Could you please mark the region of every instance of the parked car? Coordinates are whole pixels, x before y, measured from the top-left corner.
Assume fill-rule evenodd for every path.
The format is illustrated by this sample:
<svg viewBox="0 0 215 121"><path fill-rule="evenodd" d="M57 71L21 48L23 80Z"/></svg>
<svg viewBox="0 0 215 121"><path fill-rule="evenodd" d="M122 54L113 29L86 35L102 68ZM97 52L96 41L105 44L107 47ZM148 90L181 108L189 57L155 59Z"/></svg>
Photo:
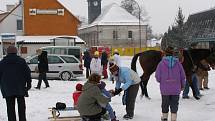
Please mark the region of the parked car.
<svg viewBox="0 0 215 121"><path fill-rule="evenodd" d="M48 54L48 58L49 70L47 73L47 78L50 79L57 79L66 80L70 80L73 78L79 77L83 76L83 67L81 62L75 56L71 55L62 55L52 54ZM38 63L38 56L36 55L31 55L33 56L26 57L26 61L28 65L31 70L31 74L32 78L33 78L37 79L38 77L37 69Z"/></svg>
<svg viewBox="0 0 215 121"><path fill-rule="evenodd" d="M73 55L81 61L82 61L82 51L80 46L47 46L39 48L45 51L47 51L48 54L54 54L69 55Z"/></svg>

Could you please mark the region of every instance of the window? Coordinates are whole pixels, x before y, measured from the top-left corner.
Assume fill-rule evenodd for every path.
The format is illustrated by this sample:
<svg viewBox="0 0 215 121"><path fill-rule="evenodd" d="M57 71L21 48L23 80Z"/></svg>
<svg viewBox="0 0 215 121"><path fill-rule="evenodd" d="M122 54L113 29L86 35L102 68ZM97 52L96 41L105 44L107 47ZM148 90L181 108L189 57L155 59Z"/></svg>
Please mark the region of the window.
<svg viewBox="0 0 215 121"><path fill-rule="evenodd" d="M128 31L128 38L130 38L131 40L132 36L132 31Z"/></svg>
<svg viewBox="0 0 215 121"><path fill-rule="evenodd" d="M47 49L42 49L45 51L50 54L53 54L52 48L45 48Z"/></svg>
<svg viewBox="0 0 215 121"><path fill-rule="evenodd" d="M115 41L118 37L118 32L114 30L113 33L113 38Z"/></svg>
<svg viewBox="0 0 215 121"><path fill-rule="evenodd" d="M17 20L17 30L23 30L23 21L21 20Z"/></svg>
<svg viewBox="0 0 215 121"><path fill-rule="evenodd" d="M27 54L27 47L21 47L21 53L23 54Z"/></svg>
<svg viewBox="0 0 215 121"><path fill-rule="evenodd" d="M63 63L63 62L59 57L55 56L48 56L48 63L50 64Z"/></svg>
<svg viewBox="0 0 215 121"><path fill-rule="evenodd" d="M78 62L75 58L71 57L61 56L62 59L68 63L78 63Z"/></svg>
<svg viewBox="0 0 215 121"><path fill-rule="evenodd" d="M67 50L63 48L54 48L54 53L52 54L66 54L66 52Z"/></svg>
<svg viewBox="0 0 215 121"><path fill-rule="evenodd" d="M68 55L73 55L80 60L80 49L68 49Z"/></svg>
<svg viewBox="0 0 215 121"><path fill-rule="evenodd" d="M30 60L30 64L38 64L38 56L35 57Z"/></svg>

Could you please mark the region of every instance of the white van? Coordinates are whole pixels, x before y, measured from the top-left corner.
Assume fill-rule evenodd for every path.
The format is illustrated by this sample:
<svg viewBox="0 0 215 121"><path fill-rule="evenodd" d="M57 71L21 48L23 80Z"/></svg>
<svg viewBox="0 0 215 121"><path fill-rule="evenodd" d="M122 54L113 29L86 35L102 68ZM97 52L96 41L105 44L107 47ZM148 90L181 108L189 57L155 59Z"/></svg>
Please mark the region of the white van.
<svg viewBox="0 0 215 121"><path fill-rule="evenodd" d="M79 46L47 46L45 47L39 48L45 51L47 51L48 54L52 54L67 55L73 55L80 60L81 63L82 61L81 62L82 58L82 54L81 47Z"/></svg>

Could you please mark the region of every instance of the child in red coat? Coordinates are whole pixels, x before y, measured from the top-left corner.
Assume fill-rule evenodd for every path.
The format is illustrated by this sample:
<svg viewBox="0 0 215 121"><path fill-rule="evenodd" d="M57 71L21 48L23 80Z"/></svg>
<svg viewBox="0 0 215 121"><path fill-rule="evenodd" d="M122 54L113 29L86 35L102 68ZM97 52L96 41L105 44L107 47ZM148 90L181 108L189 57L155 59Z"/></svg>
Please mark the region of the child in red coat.
<svg viewBox="0 0 215 121"><path fill-rule="evenodd" d="M76 85L76 90L77 91L73 92L73 94L74 108L76 108L77 107L78 99L82 92L82 89L83 85L79 83Z"/></svg>

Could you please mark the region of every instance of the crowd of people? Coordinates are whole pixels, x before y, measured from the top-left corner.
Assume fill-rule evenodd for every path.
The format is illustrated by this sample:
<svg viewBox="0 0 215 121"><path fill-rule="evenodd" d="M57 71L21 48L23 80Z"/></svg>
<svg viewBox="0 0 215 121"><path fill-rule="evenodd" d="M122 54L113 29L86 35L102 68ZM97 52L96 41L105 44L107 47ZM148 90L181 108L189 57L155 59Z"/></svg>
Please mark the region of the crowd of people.
<svg viewBox="0 0 215 121"><path fill-rule="evenodd" d="M96 51L92 55L87 49L84 53L84 65L86 68L86 76L87 80L84 84L78 83L76 86L76 90L73 94L74 108L77 109L81 116L83 121L101 121L101 117L108 112L111 121L118 121L117 118L116 113L110 103L111 98L123 92L122 103L125 107L126 114L122 117L125 119L133 119L134 115L136 98L141 80L138 74L130 68L122 66L120 56L118 50L114 50L113 56L109 57L105 50L100 53ZM17 99L19 119L21 121L26 121L25 106L25 97L28 97L28 90L31 89L31 72L25 60L17 55L17 48L13 46L9 46L7 49L7 55L0 62L0 86L3 97L6 99L8 119L10 121L16 121L15 102ZM161 121L167 121L169 112L171 112L171 121L177 121L177 114L179 106L179 100L181 91L183 91L183 98L188 100L189 84L186 80L186 76L179 57L174 55L174 48L170 47L166 47L165 54L157 67L155 74L155 78L160 85L161 103ZM195 89L196 93L195 98L200 99L201 95L199 90L208 90L208 72L211 68L204 59L199 64L192 77L192 81L195 82ZM47 89L50 86L45 76L48 71L48 67L47 52L38 49L38 74L39 72L38 83L36 89L40 89L43 80ZM115 88L110 90L106 90L106 83L101 78L111 80L115 84ZM110 73L106 73L108 68Z"/></svg>

